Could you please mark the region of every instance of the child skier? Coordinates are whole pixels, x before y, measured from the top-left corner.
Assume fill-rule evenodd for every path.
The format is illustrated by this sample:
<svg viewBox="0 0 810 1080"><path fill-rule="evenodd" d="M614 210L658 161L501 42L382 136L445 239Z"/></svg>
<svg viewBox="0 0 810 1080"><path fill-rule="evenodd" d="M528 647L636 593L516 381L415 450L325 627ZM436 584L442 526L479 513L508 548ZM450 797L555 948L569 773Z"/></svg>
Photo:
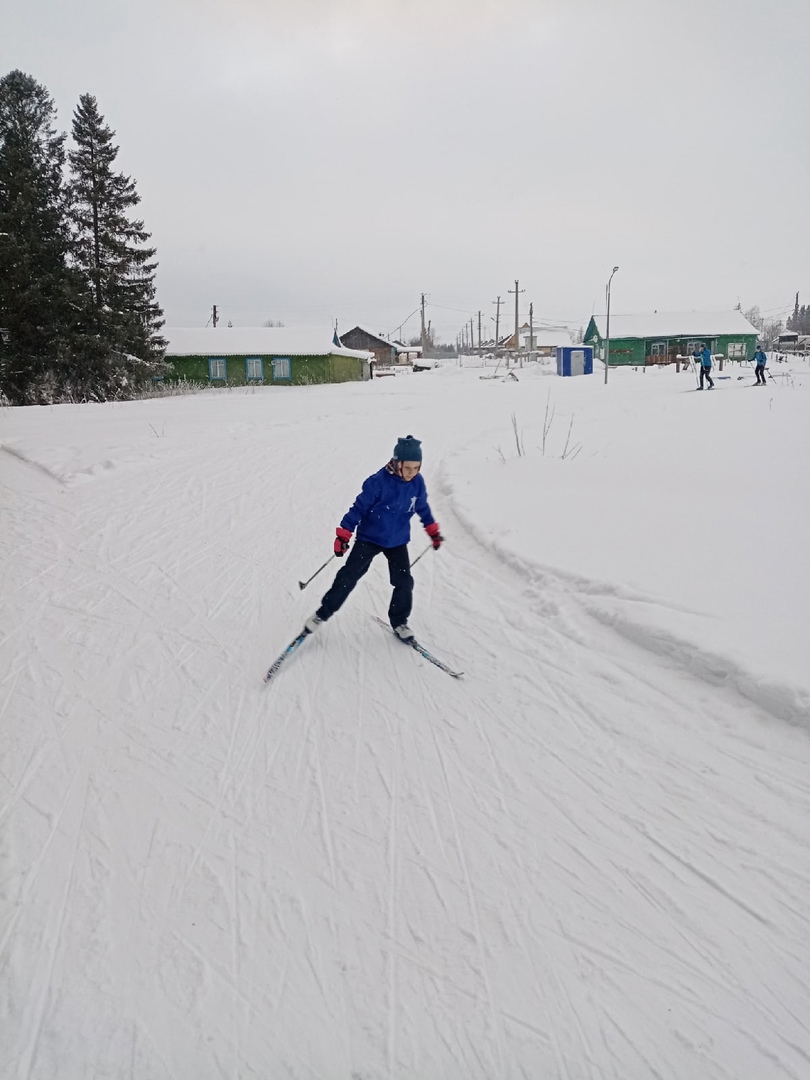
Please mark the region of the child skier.
<svg viewBox="0 0 810 1080"><path fill-rule="evenodd" d="M708 381L709 389L714 388L714 383L710 374L712 366L712 356L708 346L704 346L702 350L696 348L694 354L695 360L700 364L700 379L698 389L704 390L704 377Z"/></svg>
<svg viewBox="0 0 810 1080"><path fill-rule="evenodd" d="M412 609L413 585L407 544L410 538L410 520L414 512L418 514L436 551L444 540L428 504L424 479L420 474L422 458L421 441L410 435L398 440L388 464L366 479L358 496L336 530L334 555L343 557L356 528L356 538L345 564L338 573L332 586L322 598L320 608L305 622L304 631L311 634L340 608L378 554L384 553L389 565L389 580L394 589L387 614L393 630L402 641L410 641L414 636L407 623Z"/></svg>
<svg viewBox="0 0 810 1080"><path fill-rule="evenodd" d="M765 368L767 361L767 357L761 346L758 346L752 359L755 365L756 384L766 385Z"/></svg>

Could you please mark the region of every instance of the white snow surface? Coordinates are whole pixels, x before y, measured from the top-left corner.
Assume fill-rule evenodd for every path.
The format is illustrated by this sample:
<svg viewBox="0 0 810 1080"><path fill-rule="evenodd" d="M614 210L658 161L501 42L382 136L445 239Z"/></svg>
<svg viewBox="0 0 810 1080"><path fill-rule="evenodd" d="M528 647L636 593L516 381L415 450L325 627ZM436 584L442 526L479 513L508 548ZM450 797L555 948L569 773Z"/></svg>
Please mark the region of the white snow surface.
<svg viewBox="0 0 810 1080"><path fill-rule="evenodd" d="M302 388L255 388L118 404L3 410L0 417L0 490L2 575L0 829L0 1076L11 1078L456 1080L546 1078L565 1080L799 1080L810 1075L810 678L808 674L810 375L798 358L757 389L749 368L733 367L713 392L693 393L693 374L666 369L562 379L536 364L503 383L451 365L410 378ZM398 435L423 438L428 495L447 542L416 564L413 626L428 647L466 672L454 681L383 631L370 616L385 614L390 591L380 558L340 612L300 648L269 687L261 676L333 580L335 561L302 593L297 586L329 556L335 527L366 476L386 462ZM415 521L412 554L426 545Z"/></svg>

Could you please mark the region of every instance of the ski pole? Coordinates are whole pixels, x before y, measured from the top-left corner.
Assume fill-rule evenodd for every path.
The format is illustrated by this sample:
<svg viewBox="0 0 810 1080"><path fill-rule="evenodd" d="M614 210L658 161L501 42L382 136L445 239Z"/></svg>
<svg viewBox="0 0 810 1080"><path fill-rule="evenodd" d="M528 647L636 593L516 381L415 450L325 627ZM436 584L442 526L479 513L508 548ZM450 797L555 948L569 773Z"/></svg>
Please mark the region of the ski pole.
<svg viewBox="0 0 810 1080"><path fill-rule="evenodd" d="M433 545L431 544L423 550L413 561L410 566L413 567L428 551L432 549Z"/></svg>
<svg viewBox="0 0 810 1080"><path fill-rule="evenodd" d="M299 580L299 587L301 591L306 587L336 556L333 554L326 561L323 565L318 568L313 575L303 582Z"/></svg>

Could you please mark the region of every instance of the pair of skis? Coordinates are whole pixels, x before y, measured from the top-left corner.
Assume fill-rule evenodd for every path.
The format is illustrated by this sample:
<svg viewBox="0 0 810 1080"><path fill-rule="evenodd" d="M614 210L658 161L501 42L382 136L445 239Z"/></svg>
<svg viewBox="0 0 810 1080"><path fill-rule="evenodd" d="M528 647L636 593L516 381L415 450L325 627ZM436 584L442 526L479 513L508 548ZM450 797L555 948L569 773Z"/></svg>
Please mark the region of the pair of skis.
<svg viewBox="0 0 810 1080"><path fill-rule="evenodd" d="M265 683L271 682L288 659L298 649L305 639L311 635L303 630L298 636L294 638L274 661L269 668L264 678ZM458 678L464 673L452 669L423 646L414 638L403 640L394 635L401 643L414 649L418 654L438 668L454 678ZM375 620L388 631L393 634L391 627L381 619L375 616Z"/></svg>

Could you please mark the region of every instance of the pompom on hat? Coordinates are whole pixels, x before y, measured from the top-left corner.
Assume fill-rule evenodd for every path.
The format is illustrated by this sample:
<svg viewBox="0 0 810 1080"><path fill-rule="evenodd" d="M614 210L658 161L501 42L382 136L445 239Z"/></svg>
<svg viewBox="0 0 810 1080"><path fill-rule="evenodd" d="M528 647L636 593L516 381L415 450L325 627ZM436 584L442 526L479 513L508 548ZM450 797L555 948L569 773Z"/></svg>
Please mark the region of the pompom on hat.
<svg viewBox="0 0 810 1080"><path fill-rule="evenodd" d="M394 449L393 456L394 460L401 462L404 461L411 461L422 462L422 454L421 441L415 438L411 435L399 438Z"/></svg>

